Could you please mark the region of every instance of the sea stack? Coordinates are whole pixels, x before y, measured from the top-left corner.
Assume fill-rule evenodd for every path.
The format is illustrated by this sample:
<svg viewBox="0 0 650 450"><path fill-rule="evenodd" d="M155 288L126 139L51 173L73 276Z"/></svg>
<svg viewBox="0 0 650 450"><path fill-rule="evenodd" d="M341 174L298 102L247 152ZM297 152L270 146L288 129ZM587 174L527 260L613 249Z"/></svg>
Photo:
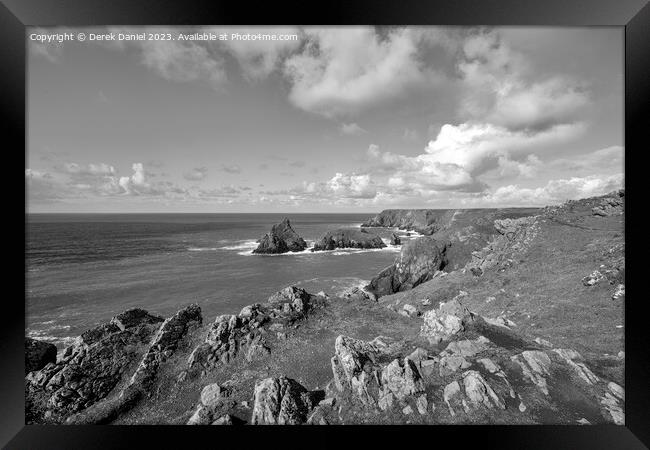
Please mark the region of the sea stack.
<svg viewBox="0 0 650 450"><path fill-rule="evenodd" d="M337 248L361 248L365 249L386 247L386 245L380 237L365 230L349 229L337 229L326 233L314 244L313 251L333 250Z"/></svg>
<svg viewBox="0 0 650 450"><path fill-rule="evenodd" d="M277 254L302 251L307 248L307 243L295 231L292 227L288 218L284 218L280 223L273 226L270 232L260 239L258 247L252 252L258 254Z"/></svg>

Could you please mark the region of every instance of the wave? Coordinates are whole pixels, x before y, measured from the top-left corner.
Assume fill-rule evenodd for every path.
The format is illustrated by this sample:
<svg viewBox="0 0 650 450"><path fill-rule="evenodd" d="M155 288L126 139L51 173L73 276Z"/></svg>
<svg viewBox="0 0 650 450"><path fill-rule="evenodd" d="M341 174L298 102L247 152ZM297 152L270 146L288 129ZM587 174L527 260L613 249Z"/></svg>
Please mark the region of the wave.
<svg viewBox="0 0 650 450"><path fill-rule="evenodd" d="M238 241L233 241L237 244L219 247L219 249L224 250L234 250L232 251L241 250L248 250L252 252L257 246L258 242L255 240L242 240Z"/></svg>
<svg viewBox="0 0 650 450"><path fill-rule="evenodd" d="M215 251L219 249L215 247L191 247L186 250L194 252L209 251Z"/></svg>

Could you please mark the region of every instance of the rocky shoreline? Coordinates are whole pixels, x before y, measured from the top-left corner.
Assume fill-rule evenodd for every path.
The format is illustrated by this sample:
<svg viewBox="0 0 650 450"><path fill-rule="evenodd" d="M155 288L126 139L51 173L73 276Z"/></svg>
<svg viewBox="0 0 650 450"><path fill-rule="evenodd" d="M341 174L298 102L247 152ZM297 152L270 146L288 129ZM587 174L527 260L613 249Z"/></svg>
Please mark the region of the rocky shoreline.
<svg viewBox="0 0 650 450"><path fill-rule="evenodd" d="M575 424L624 423L622 331L615 326L624 304L624 238L622 234L624 192L541 210L530 216L519 210L453 210L430 216L408 212L389 220L369 220L392 227L395 219L424 231L422 218L428 220L428 235L404 244L394 264L380 272L365 289L355 288L338 297L310 293L296 286L288 286L262 302L248 305L235 315L222 315L205 325L199 306L190 304L166 320L141 309L131 309L88 331L56 358L48 344L26 340L26 411L26 422L44 424L86 424L90 423L224 425L251 424L471 423L514 424L555 423ZM338 236L339 229L322 241L324 247L376 242L373 234L356 231ZM272 236L303 246L288 221L276 226L260 246L269 249L285 248ZM574 314L589 314L588 304L598 304L602 314L585 317L590 327L602 327L597 341L595 329L571 328ZM589 253L563 250L564 261L551 255L562 238ZM562 288L567 295L555 297L550 290Z"/></svg>

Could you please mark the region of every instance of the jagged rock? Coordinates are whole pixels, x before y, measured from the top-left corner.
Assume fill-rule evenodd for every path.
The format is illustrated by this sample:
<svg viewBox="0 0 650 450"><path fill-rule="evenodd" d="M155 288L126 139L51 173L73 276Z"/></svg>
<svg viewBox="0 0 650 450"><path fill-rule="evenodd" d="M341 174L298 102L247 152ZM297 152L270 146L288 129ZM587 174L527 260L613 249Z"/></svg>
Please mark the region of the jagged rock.
<svg viewBox="0 0 650 450"><path fill-rule="evenodd" d="M326 233L317 241L314 244L312 251L316 251L333 250L337 248L361 248L365 249L378 248L383 248L387 246L379 236L358 230L354 229L337 229Z"/></svg>
<svg viewBox="0 0 650 450"><path fill-rule="evenodd" d="M329 424L327 420L324 412L322 407L317 406L312 412L307 420L307 425L327 425Z"/></svg>
<svg viewBox="0 0 650 450"><path fill-rule="evenodd" d="M454 341L450 343L443 352L441 352L440 356L453 355L457 355L465 357L471 357L489 348L490 344L490 340L483 336L480 336L474 340L464 340Z"/></svg>
<svg viewBox="0 0 650 450"><path fill-rule="evenodd" d="M335 356L331 359L335 385L339 391L351 391L354 396L364 404L376 405L380 383L380 368L376 363L376 356L379 350L375 345L363 341L340 335L335 342Z"/></svg>
<svg viewBox="0 0 650 450"><path fill-rule="evenodd" d="M290 304L289 310L303 313L308 311L311 297L313 296L303 289L295 286L290 286L283 289L270 297L269 296L268 302L272 304Z"/></svg>
<svg viewBox="0 0 650 450"><path fill-rule="evenodd" d="M295 231L291 226L289 219L284 218L282 222L273 226L270 232L260 239L258 247L252 252L259 254L274 254L303 251L307 248L307 244Z"/></svg>
<svg viewBox="0 0 650 450"><path fill-rule="evenodd" d="M553 346L549 341L538 337L534 339L534 342L545 347L547 347L552 348Z"/></svg>
<svg viewBox="0 0 650 450"><path fill-rule="evenodd" d="M545 395L549 395L546 377L550 375L550 368L551 362L549 357L545 352L534 350L529 351L525 351L520 354L512 356L511 360L517 363L521 368L524 376L537 386Z"/></svg>
<svg viewBox="0 0 650 450"><path fill-rule="evenodd" d="M465 268L476 276L481 276L487 269L497 268L503 270L514 264L514 256L525 251L536 237L539 230L538 216L528 216L515 219L508 218L506 219L498 219L494 221L494 227L499 234L495 236L485 247L472 253L472 260L466 264Z"/></svg>
<svg viewBox="0 0 650 450"><path fill-rule="evenodd" d="M443 269L446 263L446 252L449 242L437 240L431 237L421 237L402 246L400 254L392 265L382 271L372 279L367 289L379 297L410 289L432 279L438 270Z"/></svg>
<svg viewBox="0 0 650 450"><path fill-rule="evenodd" d="M341 296L344 298L352 300L364 300L375 301L377 300L374 294L370 292L368 292L363 289L359 287L354 287L344 292Z"/></svg>
<svg viewBox="0 0 650 450"><path fill-rule="evenodd" d="M165 321L162 317L152 315L145 310L138 308L134 308L123 312L124 313L119 314L111 319L110 323L116 326L122 331L129 328L143 324L154 324Z"/></svg>
<svg viewBox="0 0 650 450"><path fill-rule="evenodd" d="M600 379L583 363L576 360L581 360L582 356L574 350L568 349L553 349L552 351L556 354L583 380L590 385L597 383Z"/></svg>
<svg viewBox="0 0 650 450"><path fill-rule="evenodd" d="M55 345L44 341L37 340L27 337L25 339L25 375L32 371L40 370L49 363L56 363L57 353L57 349Z"/></svg>
<svg viewBox="0 0 650 450"><path fill-rule="evenodd" d="M408 317L416 316L419 315L417 308L412 305L408 304L404 304L402 308L402 312Z"/></svg>
<svg viewBox="0 0 650 450"><path fill-rule="evenodd" d="M619 400L613 395L609 392L606 392L602 398L600 402L604 408L611 417L616 425L624 425L625 421L625 417L623 408Z"/></svg>
<svg viewBox="0 0 650 450"><path fill-rule="evenodd" d="M150 339L159 327L159 319L146 313L144 314L127 312L119 315L111 321L100 325L83 333L74 344L66 349L59 360L54 363L50 362L40 370L30 372L26 378L26 399L31 411L27 413L32 415L45 414L54 421L64 421L65 418L94 404L107 396L123 378L127 369L141 353L137 350L149 344ZM115 323L121 323L125 329L118 327Z"/></svg>
<svg viewBox="0 0 650 450"><path fill-rule="evenodd" d="M454 398L460 394L460 385L457 381L453 381L445 386L443 393L443 399L448 406L451 417L456 415L451 403Z"/></svg>
<svg viewBox="0 0 650 450"><path fill-rule="evenodd" d="M444 356L440 358L439 363L439 372L441 377L447 376L461 369L465 369L470 367L471 363L466 360L463 356L457 355L453 355L449 356Z"/></svg>
<svg viewBox="0 0 650 450"><path fill-rule="evenodd" d="M612 295L612 300L618 300L622 298L625 298L625 285L623 284L619 284L616 289L614 293Z"/></svg>
<svg viewBox="0 0 650 450"><path fill-rule="evenodd" d="M381 377L382 388L386 391L390 391L397 399L401 400L410 395L416 395L424 391L424 384L417 368L413 362L408 357L403 360L395 359L387 366L382 370Z"/></svg>
<svg viewBox="0 0 650 450"><path fill-rule="evenodd" d="M255 386L253 414L252 413L251 424L267 424L292 425L305 423L309 412L313 407L308 390L294 380L284 377L278 378L268 378L257 382Z"/></svg>
<svg viewBox="0 0 650 450"><path fill-rule="evenodd" d="M399 236L394 233L393 233L390 240L390 244L393 245L401 245L401 240Z"/></svg>
<svg viewBox="0 0 650 450"><path fill-rule="evenodd" d="M467 308L463 306L459 299L463 296L459 295L447 303L441 303L437 309L427 311L423 317L423 324L421 328L420 334L429 340L432 344L436 344L443 340L447 339L453 335L464 329L464 321L469 321L474 320L474 315Z"/></svg>
<svg viewBox="0 0 650 450"><path fill-rule="evenodd" d="M233 425L233 423L232 416L228 414L225 415L220 417L216 420L212 422L212 425Z"/></svg>
<svg viewBox="0 0 650 450"><path fill-rule="evenodd" d="M488 323L492 325L499 326L508 329L510 329L517 326L515 322L512 321L506 317L502 315L499 316L495 318L482 317Z"/></svg>
<svg viewBox="0 0 650 450"><path fill-rule="evenodd" d="M463 382L465 394L472 404L475 406L483 405L490 409L496 407L501 409L505 409L505 404L501 398L496 394L492 388L486 381L478 371L470 370L463 373Z"/></svg>
<svg viewBox="0 0 650 450"><path fill-rule="evenodd" d="M147 392L157 373L159 366L173 354L177 347L180 340L188 331L192 325L200 325L202 321L201 308L196 304L191 304L163 322L153 339L148 350L143 357L139 365L129 381L127 386L120 395L120 397L125 396L127 392L136 390L142 392Z"/></svg>
<svg viewBox="0 0 650 450"><path fill-rule="evenodd" d="M582 279L582 281L583 285L588 286L592 286L603 280L605 278L600 271L596 270L590 274Z"/></svg>
<svg viewBox="0 0 650 450"><path fill-rule="evenodd" d="M600 204L592 208L592 214L596 216L600 216L604 217L613 215L622 214L623 210L624 202L622 198L624 196L618 196L620 195L611 196L601 199Z"/></svg>
<svg viewBox="0 0 650 450"><path fill-rule="evenodd" d="M422 348L416 348L412 353L407 356L407 358L416 363L418 363L423 360L426 360L428 357L428 351Z"/></svg>
<svg viewBox="0 0 650 450"><path fill-rule="evenodd" d="M226 395L227 391L217 383L215 383L205 386L201 392L200 397L201 404L205 406L210 407L214 406L224 395Z"/></svg>

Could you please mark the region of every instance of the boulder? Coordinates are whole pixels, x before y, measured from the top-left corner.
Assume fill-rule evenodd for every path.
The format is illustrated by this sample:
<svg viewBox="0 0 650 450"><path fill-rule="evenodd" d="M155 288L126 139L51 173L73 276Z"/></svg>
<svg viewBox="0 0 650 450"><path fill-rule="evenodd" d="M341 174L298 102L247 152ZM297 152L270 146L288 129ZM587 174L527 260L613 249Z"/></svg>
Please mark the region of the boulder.
<svg viewBox="0 0 650 450"><path fill-rule="evenodd" d="M256 383L254 393L254 403L251 423L255 425L295 425L307 422L309 412L313 407L310 395L307 389L294 380L286 377L268 378Z"/></svg>
<svg viewBox="0 0 650 450"><path fill-rule="evenodd" d="M339 392L351 392L353 397L365 405L375 405L379 393L381 368L376 362L380 350L373 344L360 340L341 335L335 340L335 355L331 360L335 386Z"/></svg>
<svg viewBox="0 0 650 450"><path fill-rule="evenodd" d="M427 311L423 317L423 325L421 326L420 335L426 338L433 344L437 344L443 340L446 340L455 334L465 329L465 323L474 320L474 314L469 311L459 300L464 295L460 294L447 303L441 303L437 309Z"/></svg>
<svg viewBox="0 0 650 450"><path fill-rule="evenodd" d="M307 247L307 243L295 232L290 223L289 219L284 218L282 222L273 226L270 232L260 239L258 247L252 252L258 254L278 254L282 253L304 251Z"/></svg>
<svg viewBox="0 0 650 450"><path fill-rule="evenodd" d="M56 363L57 353L57 349L55 345L44 341L37 340L27 337L25 339L25 375L32 371L40 370L49 363Z"/></svg>
<svg viewBox="0 0 650 450"><path fill-rule="evenodd" d="M359 248L363 249L382 248L387 247L381 238L377 235L355 229L338 229L325 233L314 245L312 251L316 251L333 250L337 248Z"/></svg>
<svg viewBox="0 0 650 450"><path fill-rule="evenodd" d="M401 240L399 236L394 233L393 232L390 240L390 244L393 245L401 245Z"/></svg>
<svg viewBox="0 0 650 450"><path fill-rule="evenodd" d="M342 293L340 297L352 300L360 300L358 301L365 300L376 301L376 297L372 293L368 292L363 289L359 287L354 287Z"/></svg>
<svg viewBox="0 0 650 450"><path fill-rule="evenodd" d="M430 237L422 237L403 245L399 256L392 265L382 271L372 279L366 289L372 292L378 297L410 289L432 279L436 273L444 267L447 261L445 253L449 243L445 241L440 241Z"/></svg>

